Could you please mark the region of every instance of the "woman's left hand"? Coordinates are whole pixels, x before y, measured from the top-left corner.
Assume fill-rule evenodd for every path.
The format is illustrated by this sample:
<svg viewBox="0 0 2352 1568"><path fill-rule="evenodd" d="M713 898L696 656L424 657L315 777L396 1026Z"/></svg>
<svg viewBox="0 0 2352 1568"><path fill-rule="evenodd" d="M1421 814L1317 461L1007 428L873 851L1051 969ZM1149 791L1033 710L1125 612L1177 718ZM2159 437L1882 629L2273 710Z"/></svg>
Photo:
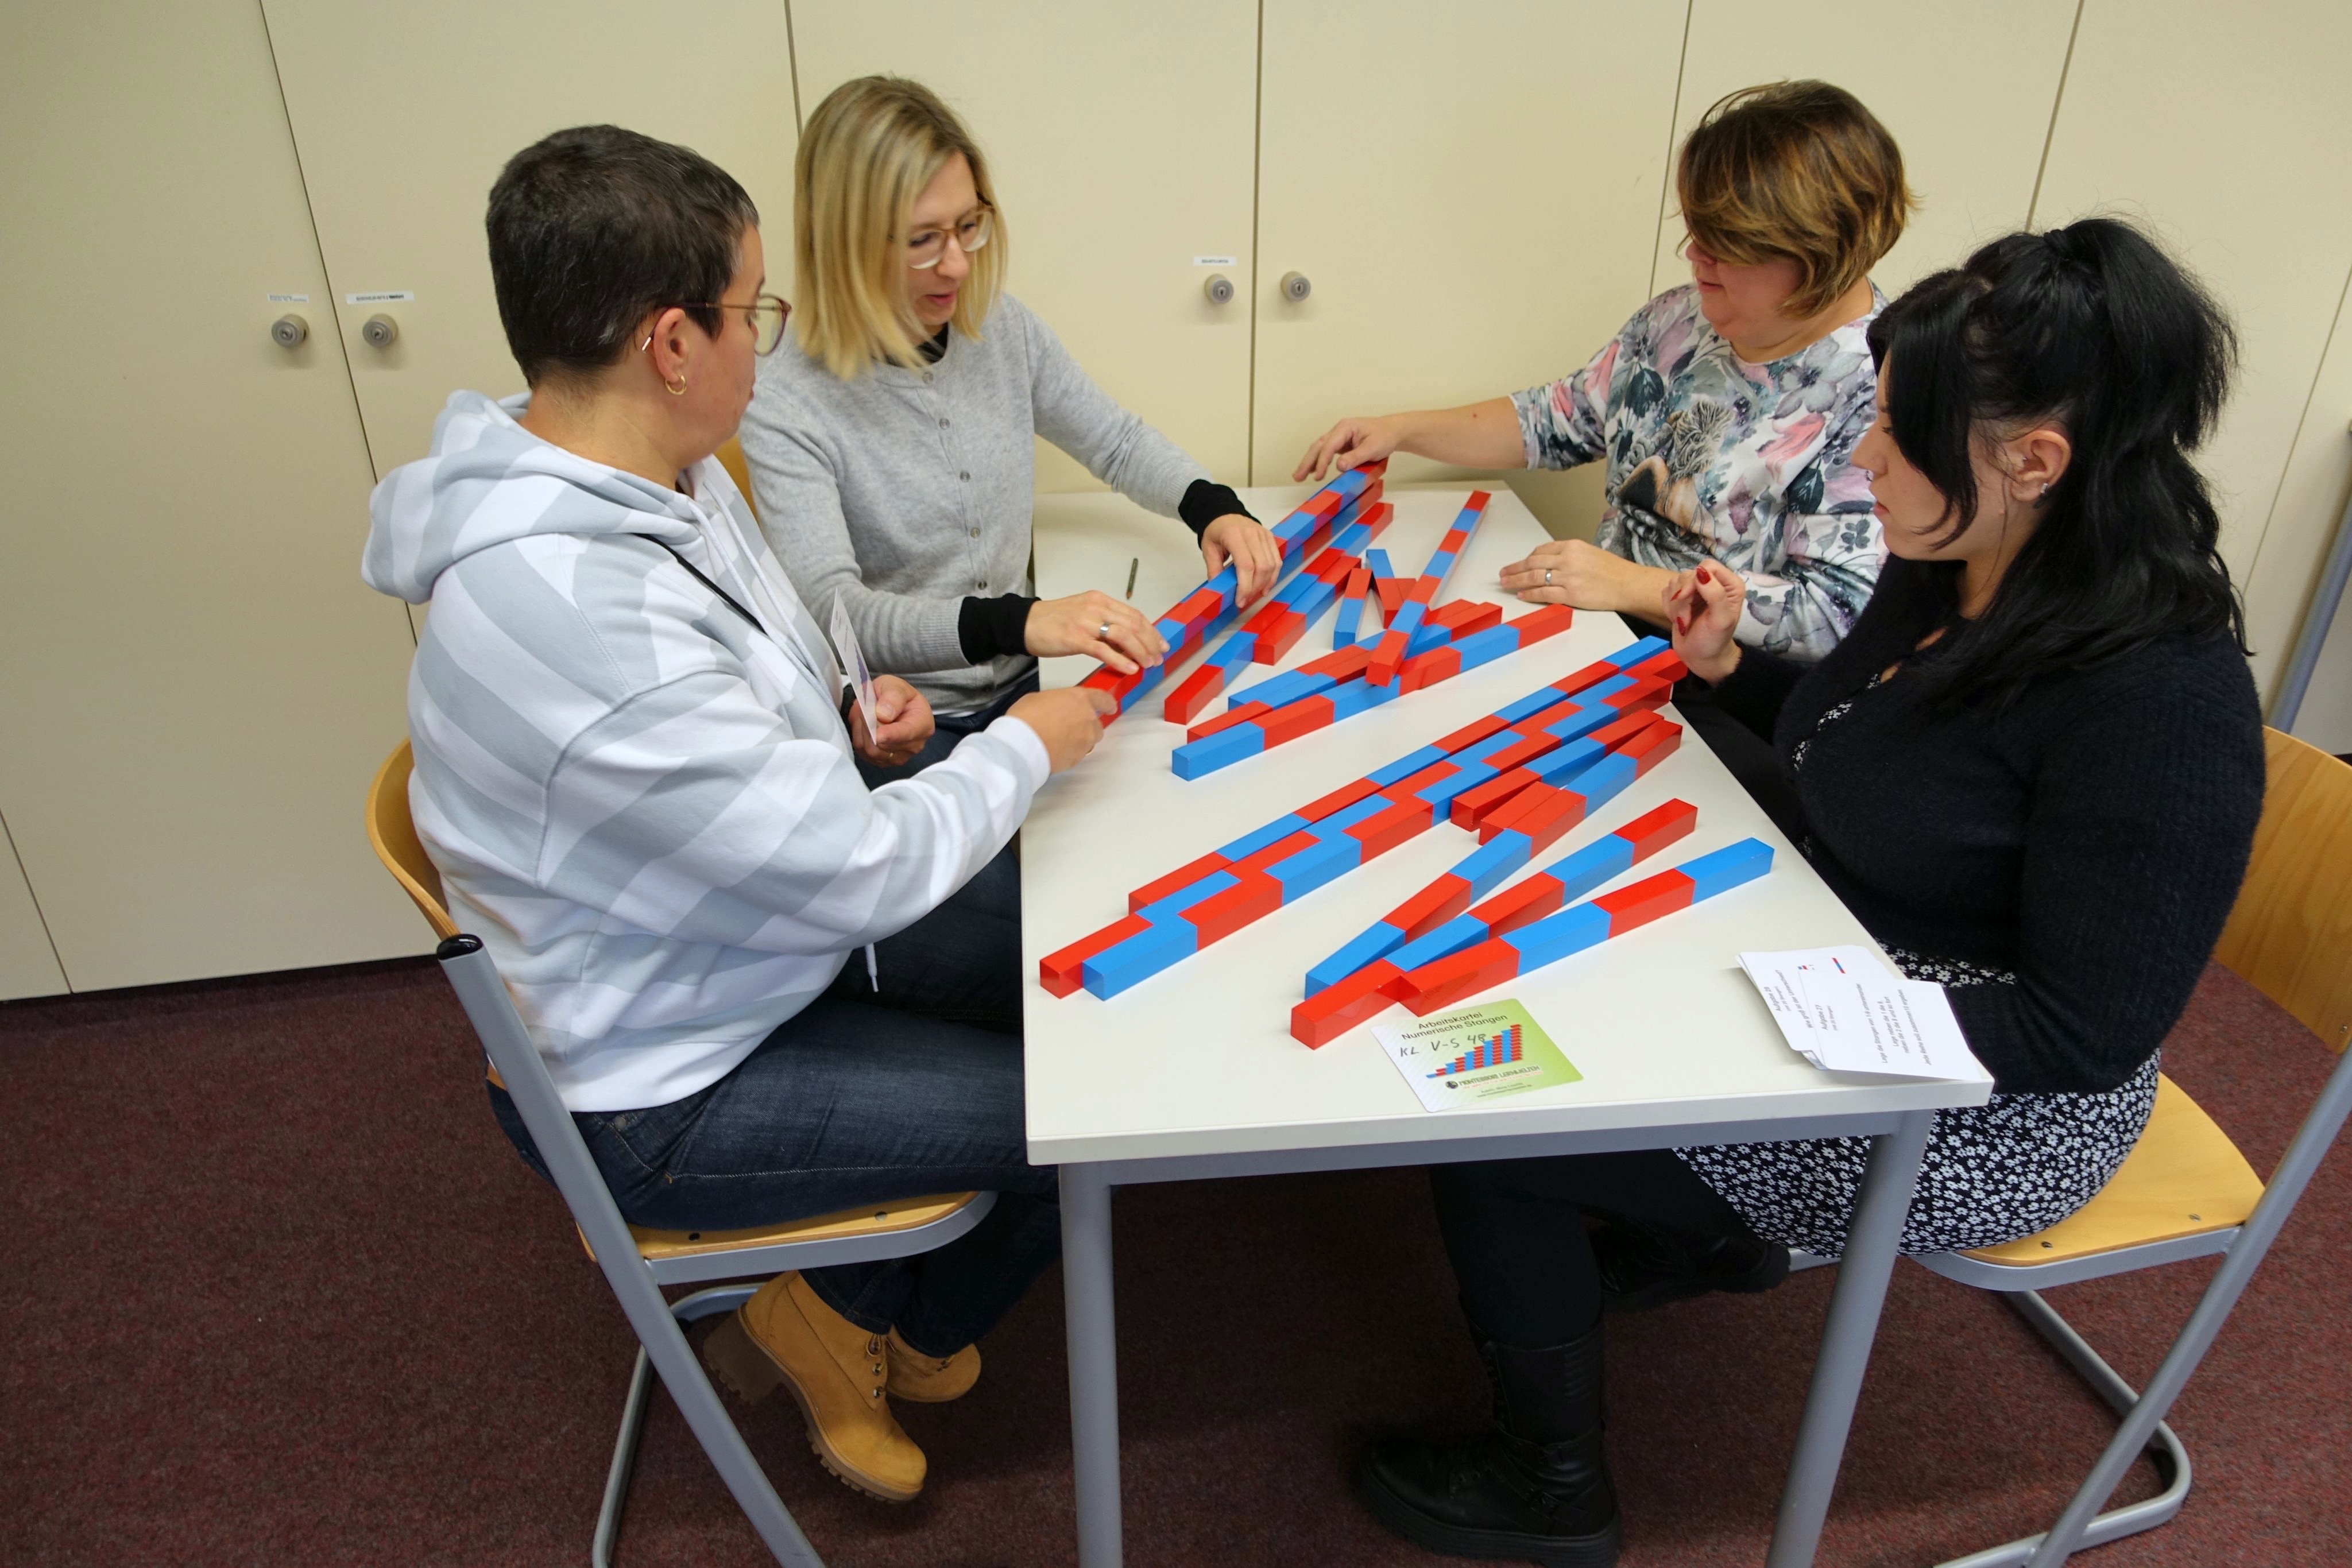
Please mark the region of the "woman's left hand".
<svg viewBox="0 0 2352 1568"><path fill-rule="evenodd" d="M1231 559L1235 566L1238 579L1238 604L1245 606L1255 601L1274 584L1281 561L1280 549L1268 530L1244 513L1227 514L1212 522L1201 536L1201 549L1209 574L1213 577Z"/></svg>
<svg viewBox="0 0 2352 1568"><path fill-rule="evenodd" d="M847 714L854 749L867 760L881 767L901 767L912 758L935 731L935 720L925 698L903 680L891 674L874 677L877 734L868 736L862 710L853 700Z"/></svg>
<svg viewBox="0 0 2352 1568"><path fill-rule="evenodd" d="M1673 573L1631 561L1582 540L1557 540L1539 546L1521 561L1503 570L1499 584L1529 602L1568 604L1580 609L1627 612L1654 618L1662 592L1672 580Z"/></svg>

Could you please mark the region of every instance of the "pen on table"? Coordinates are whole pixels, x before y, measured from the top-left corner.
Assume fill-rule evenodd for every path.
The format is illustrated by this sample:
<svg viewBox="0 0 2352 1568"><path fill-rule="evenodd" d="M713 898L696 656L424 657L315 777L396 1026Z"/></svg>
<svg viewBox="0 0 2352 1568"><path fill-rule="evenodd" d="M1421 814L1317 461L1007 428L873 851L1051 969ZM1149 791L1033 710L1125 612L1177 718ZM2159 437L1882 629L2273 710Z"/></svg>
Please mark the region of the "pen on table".
<svg viewBox="0 0 2352 1568"><path fill-rule="evenodd" d="M1131 601L1139 565L1139 558L1131 558L1129 573L1124 596L1127 600Z"/></svg>

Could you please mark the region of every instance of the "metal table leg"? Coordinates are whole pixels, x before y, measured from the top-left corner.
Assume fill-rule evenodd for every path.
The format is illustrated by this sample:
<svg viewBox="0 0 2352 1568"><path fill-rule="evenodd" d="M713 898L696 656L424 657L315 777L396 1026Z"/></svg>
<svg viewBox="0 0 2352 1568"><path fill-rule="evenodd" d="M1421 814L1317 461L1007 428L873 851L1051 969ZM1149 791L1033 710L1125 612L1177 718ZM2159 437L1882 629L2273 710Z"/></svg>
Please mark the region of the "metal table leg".
<svg viewBox="0 0 2352 1568"><path fill-rule="evenodd" d="M1060 1196L1076 1521L1080 1568L1118 1568L1122 1559L1122 1510L1118 1465L1118 1398L1109 1183L1102 1166L1066 1164L1060 1168Z"/></svg>
<svg viewBox="0 0 2352 1568"><path fill-rule="evenodd" d="M1875 1136L1835 1286L1767 1563L1769 1568L1807 1568L1814 1560L1906 1215L1933 1122L1932 1110L1904 1113L1895 1131Z"/></svg>

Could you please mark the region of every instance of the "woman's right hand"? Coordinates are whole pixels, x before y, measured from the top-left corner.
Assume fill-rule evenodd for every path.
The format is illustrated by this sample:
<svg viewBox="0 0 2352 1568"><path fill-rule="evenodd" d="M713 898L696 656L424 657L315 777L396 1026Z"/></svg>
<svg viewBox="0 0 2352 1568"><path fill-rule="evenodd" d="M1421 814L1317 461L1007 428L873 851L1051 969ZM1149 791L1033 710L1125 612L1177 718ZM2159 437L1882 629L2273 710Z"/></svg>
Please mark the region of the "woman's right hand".
<svg viewBox="0 0 2352 1568"><path fill-rule="evenodd" d="M1402 443L1405 434L1404 415L1393 415L1372 418L1345 418L1311 444L1293 476L1294 483L1326 478L1330 471L1350 469L1391 456Z"/></svg>
<svg viewBox="0 0 2352 1568"><path fill-rule="evenodd" d="M1039 657L1076 654L1091 656L1122 675L1132 674L1139 667L1160 664L1165 653L1165 642L1149 621L1130 604L1095 590L1064 598L1039 601L1031 607L1024 626L1024 643L1027 653Z"/></svg>
<svg viewBox="0 0 2352 1568"><path fill-rule="evenodd" d="M1117 711L1117 699L1099 688L1073 686L1030 694L1013 702L1006 716L1022 720L1036 734L1048 754L1050 773L1060 773L1085 757L1101 738L1105 718Z"/></svg>
<svg viewBox="0 0 2352 1568"><path fill-rule="evenodd" d="M1676 574L1662 594L1661 606L1672 632L1673 649L1692 673L1714 685L1727 678L1738 663L1740 649L1734 636L1745 601L1745 581L1736 573L1712 559L1700 561L1693 570Z"/></svg>

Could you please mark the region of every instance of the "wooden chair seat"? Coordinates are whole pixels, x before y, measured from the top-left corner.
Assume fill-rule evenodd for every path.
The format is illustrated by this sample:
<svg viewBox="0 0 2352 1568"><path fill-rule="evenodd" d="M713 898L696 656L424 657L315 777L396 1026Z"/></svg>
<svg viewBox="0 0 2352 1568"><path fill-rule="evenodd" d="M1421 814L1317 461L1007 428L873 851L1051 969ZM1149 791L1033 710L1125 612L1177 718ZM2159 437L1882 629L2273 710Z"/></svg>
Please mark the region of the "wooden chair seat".
<svg viewBox="0 0 2352 1568"><path fill-rule="evenodd" d="M630 1225L629 1229L641 1256L650 1262L717 1254L782 1244L887 1235L915 1228L942 1220L971 1203L978 1195L967 1192L913 1198L883 1207L859 1207L767 1227L726 1230L666 1230ZM583 1236L583 1249L594 1255Z"/></svg>
<svg viewBox="0 0 2352 1568"><path fill-rule="evenodd" d="M2263 1184L2228 1136L2184 1091L2159 1073L2155 1106L2139 1141L2108 1184L2084 1207L2046 1230L1995 1247L1969 1250L1962 1255L1986 1263L2016 1267L2036 1266L2235 1227L2245 1222L2264 1191Z"/></svg>

